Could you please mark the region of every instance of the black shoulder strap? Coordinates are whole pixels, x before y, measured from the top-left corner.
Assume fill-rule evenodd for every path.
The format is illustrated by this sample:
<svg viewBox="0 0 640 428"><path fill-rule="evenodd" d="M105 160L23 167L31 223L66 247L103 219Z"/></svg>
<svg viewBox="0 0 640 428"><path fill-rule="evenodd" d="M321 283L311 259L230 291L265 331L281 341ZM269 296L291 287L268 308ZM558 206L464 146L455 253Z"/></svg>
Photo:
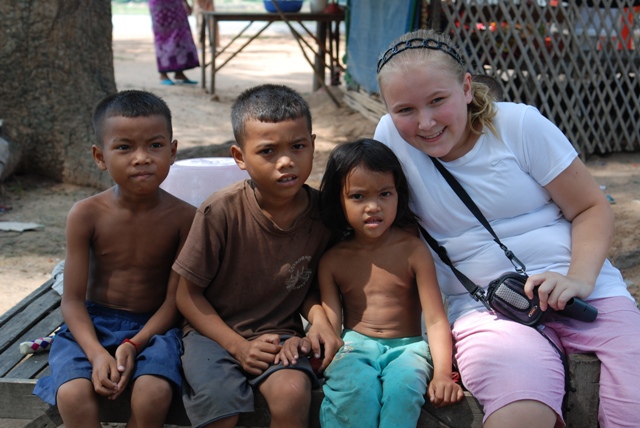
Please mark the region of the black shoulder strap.
<svg viewBox="0 0 640 428"><path fill-rule="evenodd" d="M454 274L475 300L482 302L490 311L491 309L486 300L484 290L472 281L454 266L449 258L445 248L438 243L422 226L419 226L423 236L429 245L438 255L441 260L450 267Z"/></svg>
<svg viewBox="0 0 640 428"><path fill-rule="evenodd" d="M465 190L455 178L436 158L429 156L435 166L453 190L467 207L494 238L494 241L498 244L515 268L517 272L524 273L526 269L525 265L516 257L514 253L503 244L498 237L483 214Z"/></svg>

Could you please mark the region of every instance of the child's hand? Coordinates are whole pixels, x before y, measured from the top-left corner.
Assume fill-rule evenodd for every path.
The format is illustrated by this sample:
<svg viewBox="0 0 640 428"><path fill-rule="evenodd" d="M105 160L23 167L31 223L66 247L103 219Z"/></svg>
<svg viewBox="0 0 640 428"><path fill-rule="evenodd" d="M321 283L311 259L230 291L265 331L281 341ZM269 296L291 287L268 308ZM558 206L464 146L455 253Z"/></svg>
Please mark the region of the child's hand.
<svg viewBox="0 0 640 428"><path fill-rule="evenodd" d="M120 392L118 384L120 378L120 374L117 368L116 360L105 350L104 352L92 361L92 383L96 393L102 396L110 398L115 395L116 397Z"/></svg>
<svg viewBox="0 0 640 428"><path fill-rule="evenodd" d="M285 341L279 353L276 355L274 363L277 364L281 362L284 366L295 365L300 356L306 356L312 349L310 340L306 337L302 338L294 336Z"/></svg>
<svg viewBox="0 0 640 428"><path fill-rule="evenodd" d="M110 399L115 400L124 390L127 384L130 379L134 369L136 356L137 356L137 349L132 345L124 343L117 348L115 354L115 358L118 372L120 373L120 378L117 384L119 390L108 398Z"/></svg>
<svg viewBox="0 0 640 428"><path fill-rule="evenodd" d="M434 377L430 383L428 389L428 393L430 401L435 407L443 407L460 401L464 396L461 386L455 382L450 376L440 376L434 375Z"/></svg>
<svg viewBox="0 0 640 428"><path fill-rule="evenodd" d="M338 336L330 324L322 326L316 322L316 324L312 324L307 334L307 337L310 341L314 358L322 358L322 362L318 369L318 373L323 372L332 360L335 355L345 342Z"/></svg>
<svg viewBox="0 0 640 428"><path fill-rule="evenodd" d="M280 336L276 334L264 334L251 341L245 341L238 345L237 350L233 354L246 372L253 375L260 375L272 364L274 364L275 358L278 353L281 349L280 342Z"/></svg>

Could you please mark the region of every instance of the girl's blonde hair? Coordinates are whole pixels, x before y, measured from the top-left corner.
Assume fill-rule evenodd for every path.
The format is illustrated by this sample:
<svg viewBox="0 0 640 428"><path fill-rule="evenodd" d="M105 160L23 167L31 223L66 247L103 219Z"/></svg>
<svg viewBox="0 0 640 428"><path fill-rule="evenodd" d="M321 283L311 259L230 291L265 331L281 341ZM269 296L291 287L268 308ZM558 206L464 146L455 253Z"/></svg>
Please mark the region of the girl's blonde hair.
<svg viewBox="0 0 640 428"><path fill-rule="evenodd" d="M461 52L449 37L429 29L420 29L403 35L393 41L388 48L380 56L377 69L377 78L381 93L384 85L388 80L389 76L398 72L406 71L410 65L421 62L428 62L434 65L443 67L450 70L457 78L461 84L467 72L466 64ZM472 101L468 105L467 124L474 134L481 133L476 129L488 129L497 135L492 119L496 116L495 97L486 84L472 81Z"/></svg>

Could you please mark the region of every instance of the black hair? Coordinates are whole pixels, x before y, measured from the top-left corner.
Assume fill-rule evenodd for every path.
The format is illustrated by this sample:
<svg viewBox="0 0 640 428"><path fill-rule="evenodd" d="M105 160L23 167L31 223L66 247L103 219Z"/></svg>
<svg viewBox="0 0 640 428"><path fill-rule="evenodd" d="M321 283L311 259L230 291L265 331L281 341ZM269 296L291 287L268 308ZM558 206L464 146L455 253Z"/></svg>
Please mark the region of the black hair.
<svg viewBox="0 0 640 428"><path fill-rule="evenodd" d="M130 118L143 117L147 117L157 115L164 117L169 134L170 140L173 140L171 111L163 99L154 94L146 91L136 90L125 90L105 97L95 107L92 118L93 129L99 146L103 147L104 124L106 119L110 117L119 116Z"/></svg>
<svg viewBox="0 0 640 428"><path fill-rule="evenodd" d="M293 89L283 85L265 84L250 88L241 93L232 106L231 117L233 132L237 143L243 148L245 137L245 125L248 120L256 120L262 122L275 123L287 120L294 120L302 117L306 119L307 124L310 134L312 129L311 122L311 113L307 102Z"/></svg>
<svg viewBox="0 0 640 428"><path fill-rule="evenodd" d="M397 215L392 225L407 229L417 226L417 218L409 207L409 187L400 162L391 149L379 141L365 138L352 142L340 144L331 151L320 187L320 212L322 220L326 226L333 230L347 233L352 229L345 216L341 201L341 197L347 176L354 168L360 166L374 172L385 173L391 173L393 177L398 196Z"/></svg>

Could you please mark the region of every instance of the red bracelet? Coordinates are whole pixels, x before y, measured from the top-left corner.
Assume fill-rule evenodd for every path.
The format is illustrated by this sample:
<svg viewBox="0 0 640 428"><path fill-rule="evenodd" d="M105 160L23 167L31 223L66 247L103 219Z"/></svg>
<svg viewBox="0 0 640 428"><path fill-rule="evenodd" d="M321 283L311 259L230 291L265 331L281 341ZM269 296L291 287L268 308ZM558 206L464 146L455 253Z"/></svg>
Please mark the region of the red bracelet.
<svg viewBox="0 0 640 428"><path fill-rule="evenodd" d="M139 345L135 343L135 342L128 338L125 338L121 343L121 344L128 343L134 346L136 350L136 353L139 353Z"/></svg>

